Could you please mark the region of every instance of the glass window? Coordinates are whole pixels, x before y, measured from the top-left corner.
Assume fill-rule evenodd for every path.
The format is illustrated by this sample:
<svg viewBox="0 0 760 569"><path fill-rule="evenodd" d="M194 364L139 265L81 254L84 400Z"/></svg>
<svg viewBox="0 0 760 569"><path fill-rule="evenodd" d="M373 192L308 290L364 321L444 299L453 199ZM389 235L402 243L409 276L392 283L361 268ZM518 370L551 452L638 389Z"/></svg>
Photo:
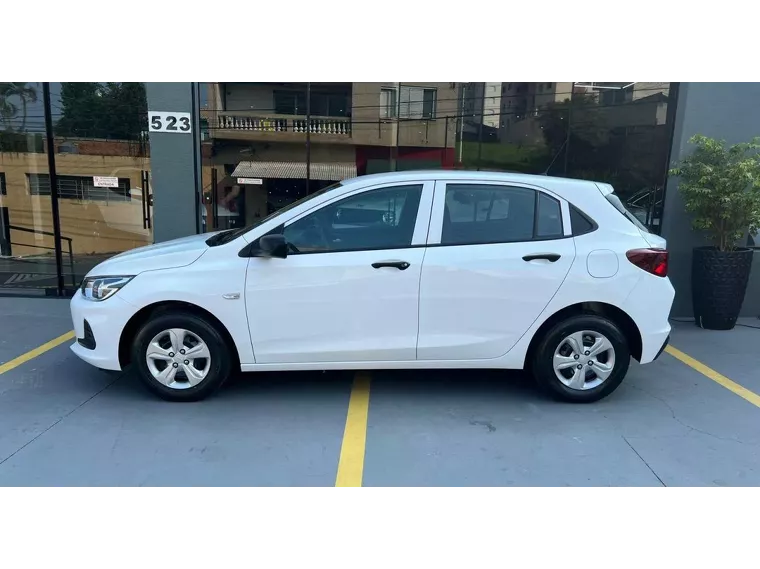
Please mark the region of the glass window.
<svg viewBox="0 0 760 569"><path fill-rule="evenodd" d="M55 258L56 245L51 198L39 198L30 196L27 189L25 173L31 171L43 173L48 171L48 158L44 151L45 129L45 108L43 100L43 84L30 82L1 82L0 87L0 167L4 172L0 177L0 233L0 290L37 288L55 291L58 285L58 274ZM70 241L69 233L63 232L61 242L65 248ZM25 274L35 274L35 279L24 279ZM71 258L65 254L65 263Z"/></svg>
<svg viewBox="0 0 760 569"><path fill-rule="evenodd" d="M364 192L344 199L319 209L285 228L284 235L294 253L312 253L403 248L411 245L423 185L399 186Z"/></svg>
<svg viewBox="0 0 760 569"><path fill-rule="evenodd" d="M646 232L650 232L647 228L637 216L626 207L615 193L611 193L606 196L607 200L622 214L639 229Z"/></svg>
<svg viewBox="0 0 760 569"><path fill-rule="evenodd" d="M384 88L380 92L380 114L381 118L394 118L396 115L397 102L396 97L396 90Z"/></svg>
<svg viewBox="0 0 760 569"><path fill-rule="evenodd" d="M570 205L570 218L573 236L577 236L592 232L595 228L594 223L584 214L574 206Z"/></svg>
<svg viewBox="0 0 760 569"><path fill-rule="evenodd" d="M537 237L559 237L563 235L563 229L560 205L557 200L543 193L539 193L538 204L538 210L536 234Z"/></svg>
<svg viewBox="0 0 760 569"><path fill-rule="evenodd" d="M535 192L528 189L504 186L464 184L448 184L446 190L443 226L441 244L450 245L526 241L533 240L535 203Z"/></svg>
<svg viewBox="0 0 760 569"><path fill-rule="evenodd" d="M402 85L400 91L400 118L415 119L434 118L436 113L437 90L434 88L429 88L406 86Z"/></svg>
<svg viewBox="0 0 760 569"><path fill-rule="evenodd" d="M95 187L93 176L73 176L57 175L58 199L65 199L85 201L130 201L130 178L118 178L118 187ZM51 195L50 178L48 174L27 174L30 193L32 195Z"/></svg>

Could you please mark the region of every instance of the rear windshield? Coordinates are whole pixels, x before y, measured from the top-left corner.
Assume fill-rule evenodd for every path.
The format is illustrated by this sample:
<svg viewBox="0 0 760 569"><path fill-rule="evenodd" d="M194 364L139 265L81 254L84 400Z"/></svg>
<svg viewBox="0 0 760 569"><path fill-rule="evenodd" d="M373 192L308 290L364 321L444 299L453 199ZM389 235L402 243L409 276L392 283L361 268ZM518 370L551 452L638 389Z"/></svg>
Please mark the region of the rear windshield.
<svg viewBox="0 0 760 569"><path fill-rule="evenodd" d="M630 212L616 194L612 193L606 195L607 200L623 215L639 229L645 232L649 233L648 228L631 212Z"/></svg>

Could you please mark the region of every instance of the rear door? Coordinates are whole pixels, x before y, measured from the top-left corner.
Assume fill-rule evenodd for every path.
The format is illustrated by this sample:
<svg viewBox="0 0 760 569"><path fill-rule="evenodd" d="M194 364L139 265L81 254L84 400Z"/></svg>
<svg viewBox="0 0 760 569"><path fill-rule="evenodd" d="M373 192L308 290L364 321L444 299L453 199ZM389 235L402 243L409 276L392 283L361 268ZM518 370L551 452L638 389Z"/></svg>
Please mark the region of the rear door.
<svg viewBox="0 0 760 569"><path fill-rule="evenodd" d="M417 357L422 360L467 360L497 358L508 352L533 323L559 289L574 261L575 249L570 230L568 203L544 189L514 183L451 181L438 181L435 186L433 207L420 287L420 318Z"/></svg>

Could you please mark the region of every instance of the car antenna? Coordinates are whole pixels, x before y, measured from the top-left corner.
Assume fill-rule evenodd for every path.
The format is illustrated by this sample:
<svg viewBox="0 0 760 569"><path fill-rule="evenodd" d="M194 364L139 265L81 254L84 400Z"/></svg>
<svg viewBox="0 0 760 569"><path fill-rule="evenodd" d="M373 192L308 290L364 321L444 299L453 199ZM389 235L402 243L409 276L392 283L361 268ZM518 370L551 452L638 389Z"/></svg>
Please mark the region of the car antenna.
<svg viewBox="0 0 760 569"><path fill-rule="evenodd" d="M554 163L561 153L563 149L566 145L568 141L567 137L558 150L547 168L541 175L543 175L548 176L550 168L552 167Z"/></svg>

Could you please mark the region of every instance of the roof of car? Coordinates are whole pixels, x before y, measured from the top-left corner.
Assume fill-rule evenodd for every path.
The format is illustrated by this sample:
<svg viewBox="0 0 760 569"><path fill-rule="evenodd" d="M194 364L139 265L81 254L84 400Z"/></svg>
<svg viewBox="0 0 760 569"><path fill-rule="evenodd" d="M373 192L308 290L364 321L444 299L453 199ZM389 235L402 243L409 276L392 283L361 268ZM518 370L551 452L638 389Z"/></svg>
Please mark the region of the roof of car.
<svg viewBox="0 0 760 569"><path fill-rule="evenodd" d="M509 181L544 187L550 190L556 191L561 194L565 190L576 190L583 187L591 189L601 190L599 184L593 181L556 177L552 176L489 171L450 170L441 169L439 170L412 170L365 175L350 179L344 180L343 184L358 183L364 184L376 182L381 183L397 181L401 182L417 180L423 178L432 178L440 180L493 181Z"/></svg>

